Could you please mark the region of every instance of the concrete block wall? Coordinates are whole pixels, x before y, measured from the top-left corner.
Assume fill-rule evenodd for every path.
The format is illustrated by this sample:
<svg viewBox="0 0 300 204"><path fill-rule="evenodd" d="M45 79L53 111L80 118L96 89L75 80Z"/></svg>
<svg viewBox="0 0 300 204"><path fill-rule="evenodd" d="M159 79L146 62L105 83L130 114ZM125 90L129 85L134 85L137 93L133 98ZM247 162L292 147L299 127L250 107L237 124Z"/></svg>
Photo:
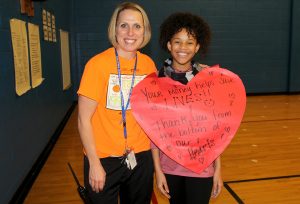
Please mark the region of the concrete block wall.
<svg viewBox="0 0 300 204"><path fill-rule="evenodd" d="M213 37L210 52L205 59L201 59L203 63L211 64L218 64L235 72L241 77L245 84L247 93L284 93L290 90L289 84L290 78L289 73L296 68L290 67L290 45L291 38L290 34L292 29L291 21L293 8L293 0L279 0L275 2L271 0L263 0L259 1L247 0L186 0L143 1L135 1L144 7L149 16L152 27L153 33L151 42L142 50L151 56L156 63L157 67L161 67L162 62L168 55L160 49L158 43L159 27L162 21L170 14L177 11L188 11L203 16L211 26L213 33ZM85 64L90 57L110 46L108 42L106 32L108 23L113 10L116 5L122 1L114 0L105 0L101 1L93 0L87 2L75 1L75 9L76 14L75 19L77 64L78 76L79 81ZM295 87L293 91L299 91L300 87Z"/></svg>

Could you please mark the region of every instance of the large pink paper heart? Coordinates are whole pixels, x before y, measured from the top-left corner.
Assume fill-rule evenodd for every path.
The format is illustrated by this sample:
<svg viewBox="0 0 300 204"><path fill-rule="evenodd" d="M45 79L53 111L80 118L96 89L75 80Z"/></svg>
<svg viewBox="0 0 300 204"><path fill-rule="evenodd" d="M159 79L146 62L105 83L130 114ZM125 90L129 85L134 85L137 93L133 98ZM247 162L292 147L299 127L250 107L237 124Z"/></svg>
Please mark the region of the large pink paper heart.
<svg viewBox="0 0 300 204"><path fill-rule="evenodd" d="M131 105L134 116L151 140L156 145L167 155L178 163L195 172L199 173L211 164L227 147L237 131L242 119L245 110L246 102L245 88L240 78L235 74L228 70L215 66L203 70L196 75L186 86L167 77L158 78L155 73L148 76L134 87L131 98Z"/></svg>

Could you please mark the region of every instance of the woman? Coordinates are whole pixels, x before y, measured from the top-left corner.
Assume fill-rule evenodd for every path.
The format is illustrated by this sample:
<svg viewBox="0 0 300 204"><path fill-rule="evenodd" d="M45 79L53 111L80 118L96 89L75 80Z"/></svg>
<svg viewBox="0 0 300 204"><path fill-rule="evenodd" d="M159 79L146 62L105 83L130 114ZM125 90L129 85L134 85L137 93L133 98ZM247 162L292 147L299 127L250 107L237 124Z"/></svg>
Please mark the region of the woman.
<svg viewBox="0 0 300 204"><path fill-rule="evenodd" d="M118 5L112 16L108 29L108 37L113 47L106 50L90 59L85 67L78 92L79 97L78 102L79 113L78 120L78 127L85 154L84 163L84 176L85 184L94 203L107 203L111 204L118 203L118 194L120 197L120 202L128 204L135 203L139 204L150 203L153 181L153 163L150 148L150 142L145 133L134 119L129 106L129 102L132 88L137 82L141 80L148 74L156 71L154 62L147 56L137 51L149 42L151 35L151 29L147 15L143 9L135 3L126 2Z"/></svg>

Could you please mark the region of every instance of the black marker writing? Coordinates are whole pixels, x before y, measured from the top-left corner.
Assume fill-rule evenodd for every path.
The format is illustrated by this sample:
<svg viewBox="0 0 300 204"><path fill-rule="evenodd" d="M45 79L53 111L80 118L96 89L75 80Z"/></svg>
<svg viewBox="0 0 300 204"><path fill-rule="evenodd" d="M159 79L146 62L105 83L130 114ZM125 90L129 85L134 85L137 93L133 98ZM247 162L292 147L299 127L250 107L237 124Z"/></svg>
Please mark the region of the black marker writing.
<svg viewBox="0 0 300 204"><path fill-rule="evenodd" d="M214 140L210 139L207 139L205 144L202 145L198 147L194 148L192 147L188 148L188 152L191 160L195 160L198 157L204 154L207 150L212 148L214 145L215 147Z"/></svg>
<svg viewBox="0 0 300 204"><path fill-rule="evenodd" d="M141 91L147 99L148 104L149 103L149 99L154 98L162 97L162 95L161 91L151 92L146 89L148 88L144 88L144 90L141 90Z"/></svg>
<svg viewBox="0 0 300 204"><path fill-rule="evenodd" d="M226 118L231 117L231 111L227 111L216 113L214 109L213 112L213 113L215 120L222 119Z"/></svg>

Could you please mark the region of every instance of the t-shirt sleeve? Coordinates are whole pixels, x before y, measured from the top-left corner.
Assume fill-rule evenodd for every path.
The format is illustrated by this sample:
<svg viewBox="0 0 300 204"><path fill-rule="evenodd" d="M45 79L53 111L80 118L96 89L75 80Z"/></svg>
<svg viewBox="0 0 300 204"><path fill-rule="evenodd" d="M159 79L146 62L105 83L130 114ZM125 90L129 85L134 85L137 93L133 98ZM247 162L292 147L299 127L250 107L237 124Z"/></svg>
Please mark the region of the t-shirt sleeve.
<svg viewBox="0 0 300 204"><path fill-rule="evenodd" d="M155 64L153 60L149 57L147 58L149 58L150 70L149 74L157 71L156 65Z"/></svg>
<svg viewBox="0 0 300 204"><path fill-rule="evenodd" d="M145 69L147 75L151 74L152 73L157 71L154 61L147 55L145 54L141 54L142 58L142 62L143 66L146 66L147 67L146 70Z"/></svg>
<svg viewBox="0 0 300 204"><path fill-rule="evenodd" d="M78 95L82 95L98 102L100 101L101 93L101 87L103 87L102 83L104 82L104 77L98 64L96 67L95 59L91 59L86 65L82 76L79 89L77 93Z"/></svg>

